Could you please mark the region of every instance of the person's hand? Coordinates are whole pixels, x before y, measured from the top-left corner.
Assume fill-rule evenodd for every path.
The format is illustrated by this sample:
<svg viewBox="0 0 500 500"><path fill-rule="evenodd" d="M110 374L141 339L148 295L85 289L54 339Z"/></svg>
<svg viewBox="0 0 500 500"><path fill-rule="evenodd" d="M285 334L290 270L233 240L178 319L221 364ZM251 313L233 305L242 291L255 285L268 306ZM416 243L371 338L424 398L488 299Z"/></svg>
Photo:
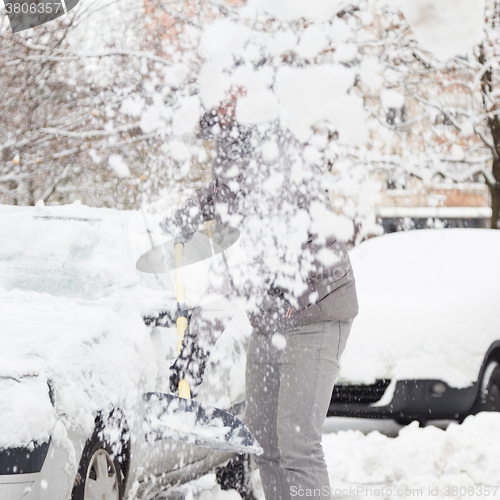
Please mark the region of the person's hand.
<svg viewBox="0 0 500 500"><path fill-rule="evenodd" d="M198 390L198 386L202 383L204 374L209 356L207 352L197 345L195 337L186 332L184 337L182 350L173 364L170 368L169 388L172 393L177 395L180 380L185 379L189 385L191 396L193 399L197 396Z"/></svg>
<svg viewBox="0 0 500 500"><path fill-rule="evenodd" d="M203 227L204 223L203 215L199 206L193 198L189 198L170 216L165 218L160 224L163 234L177 234L176 239L183 243L190 241L198 229Z"/></svg>

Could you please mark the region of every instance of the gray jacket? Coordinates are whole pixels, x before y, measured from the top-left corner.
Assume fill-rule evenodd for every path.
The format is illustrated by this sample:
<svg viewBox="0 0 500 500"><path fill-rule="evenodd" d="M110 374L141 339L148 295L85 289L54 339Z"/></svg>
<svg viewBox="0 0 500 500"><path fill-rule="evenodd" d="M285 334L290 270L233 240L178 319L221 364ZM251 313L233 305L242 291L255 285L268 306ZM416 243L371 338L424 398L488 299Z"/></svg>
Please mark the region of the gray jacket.
<svg viewBox="0 0 500 500"><path fill-rule="evenodd" d="M267 291L262 298L258 312L249 313L249 319L254 329L265 335L292 327L329 320L346 320L354 318L358 312L358 306L354 276L345 244L330 236L324 244L318 244L316 235L310 233L308 240L303 246L304 251L309 251L314 256L313 269L306 278L307 290L298 297L293 296L289 291L277 287L270 283ZM238 213L245 218L245 213L241 213L241 198L246 196L246 192L254 188L252 178L247 169L252 147L250 143L251 130L238 126L239 135L227 133L217 139L217 153L213 166L213 178L208 187L197 192L203 217L206 221L215 220L221 222L217 209L222 203L228 214ZM329 266L323 266L317 257L320 251L323 255L325 251L335 253L337 261ZM298 207L307 210L315 195L295 200ZM331 206L328 199L329 210Z"/></svg>

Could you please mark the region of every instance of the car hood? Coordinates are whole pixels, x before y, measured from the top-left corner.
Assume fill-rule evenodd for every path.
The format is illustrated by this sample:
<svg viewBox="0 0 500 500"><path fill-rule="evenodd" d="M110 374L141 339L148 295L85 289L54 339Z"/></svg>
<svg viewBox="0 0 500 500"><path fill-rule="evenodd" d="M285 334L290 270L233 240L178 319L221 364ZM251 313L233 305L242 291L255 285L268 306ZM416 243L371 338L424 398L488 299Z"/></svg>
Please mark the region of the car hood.
<svg viewBox="0 0 500 500"><path fill-rule="evenodd" d="M118 404L125 412L127 406L133 408L137 401L139 386L153 387L158 376L168 369L141 318L142 311L157 304L161 291L151 290L142 284L131 255L127 224L130 213L85 207L76 204L62 207L14 207L0 206L0 355L0 411L1 415L0 447L28 445L30 441L44 439L53 433L55 415L76 431L91 432L97 412ZM54 407L48 397L48 380L52 384Z"/></svg>
<svg viewBox="0 0 500 500"><path fill-rule="evenodd" d="M50 399L48 382L44 373L35 368L36 362L31 368L22 359L11 361L16 365L14 371L18 373L24 372L24 375L12 376L3 375L9 371L8 367L2 367L2 373L0 373L0 396L1 400L0 421L0 450L13 447L22 447L32 442L39 443L47 442L56 421L56 413ZM24 364L22 370L18 369Z"/></svg>
<svg viewBox="0 0 500 500"><path fill-rule="evenodd" d="M78 303L62 299L31 297L36 305L30 304L30 294L20 294L13 300L11 291L9 298L0 299L0 315L2 319L0 365L0 395L2 406L0 428L0 447L27 445L31 441L47 440L53 430L55 415L65 419L69 426L84 432L91 430L97 412L115 406L133 408L137 400L139 385L153 387L164 362L154 348L148 331L144 324L135 304L124 299L121 303ZM54 396L54 406L50 403L48 381Z"/></svg>

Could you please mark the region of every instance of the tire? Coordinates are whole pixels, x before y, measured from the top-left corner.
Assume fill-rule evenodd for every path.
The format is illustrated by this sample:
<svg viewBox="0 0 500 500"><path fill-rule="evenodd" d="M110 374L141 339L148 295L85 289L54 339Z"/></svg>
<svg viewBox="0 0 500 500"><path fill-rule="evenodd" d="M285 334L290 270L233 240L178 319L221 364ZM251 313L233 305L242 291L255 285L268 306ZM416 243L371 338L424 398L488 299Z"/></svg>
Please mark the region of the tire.
<svg viewBox="0 0 500 500"><path fill-rule="evenodd" d="M237 491L243 500L256 500L252 484L252 470L253 464L250 455L246 454L238 454L224 466L216 468L216 481L220 486L222 490L233 490Z"/></svg>
<svg viewBox="0 0 500 500"><path fill-rule="evenodd" d="M487 365L484 371L479 390L475 413L482 411L500 411L500 364L496 361L490 361Z"/></svg>
<svg viewBox="0 0 500 500"><path fill-rule="evenodd" d="M124 476L122 470L120 457L113 456L109 445L100 438L99 439L100 432L96 430L94 434L87 442L84 449L75 481L72 493L71 500L122 500L124 491Z"/></svg>

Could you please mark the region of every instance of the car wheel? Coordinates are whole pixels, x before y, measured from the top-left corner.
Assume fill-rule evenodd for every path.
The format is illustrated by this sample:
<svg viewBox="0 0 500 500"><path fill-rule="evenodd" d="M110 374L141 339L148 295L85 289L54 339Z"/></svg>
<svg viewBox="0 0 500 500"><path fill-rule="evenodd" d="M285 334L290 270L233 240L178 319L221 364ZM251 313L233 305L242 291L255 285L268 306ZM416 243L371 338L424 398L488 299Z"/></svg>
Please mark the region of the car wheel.
<svg viewBox="0 0 500 500"><path fill-rule="evenodd" d="M252 482L252 468L255 467L249 454L238 454L224 466L218 467L216 469L216 481L220 486L222 490L234 490L238 492L243 500L256 500L256 496L254 494Z"/></svg>
<svg viewBox="0 0 500 500"><path fill-rule="evenodd" d="M113 456L109 445L98 438L98 433L95 433L86 444L80 463L79 470L75 480L71 500L122 500L123 496L123 476L120 464L118 458Z"/></svg>
<svg viewBox="0 0 500 500"><path fill-rule="evenodd" d="M478 403L477 407L477 411L500 411L500 364L496 361L490 361L485 369L481 383Z"/></svg>

